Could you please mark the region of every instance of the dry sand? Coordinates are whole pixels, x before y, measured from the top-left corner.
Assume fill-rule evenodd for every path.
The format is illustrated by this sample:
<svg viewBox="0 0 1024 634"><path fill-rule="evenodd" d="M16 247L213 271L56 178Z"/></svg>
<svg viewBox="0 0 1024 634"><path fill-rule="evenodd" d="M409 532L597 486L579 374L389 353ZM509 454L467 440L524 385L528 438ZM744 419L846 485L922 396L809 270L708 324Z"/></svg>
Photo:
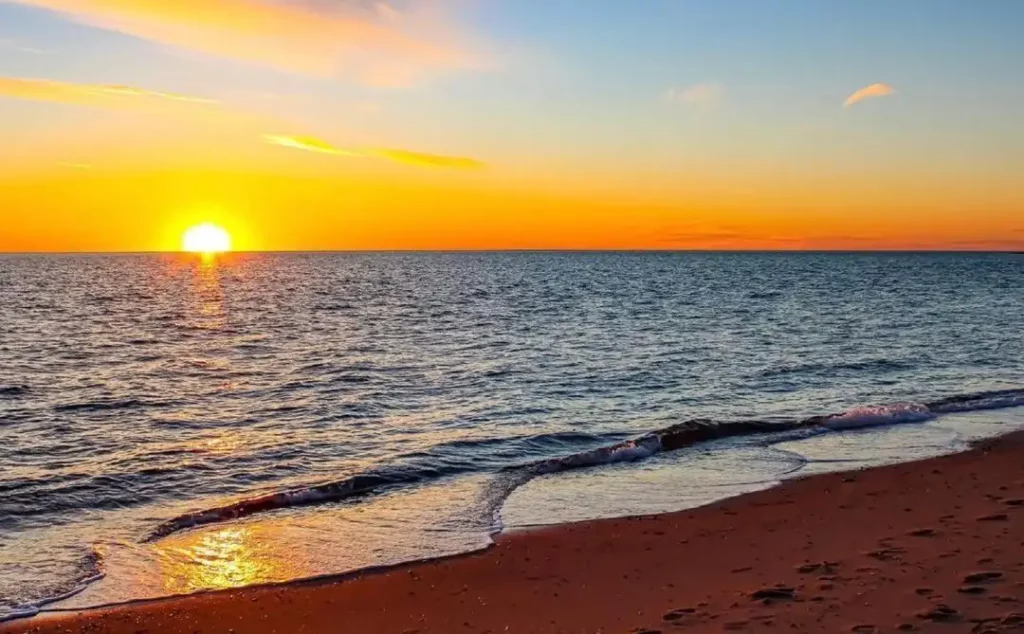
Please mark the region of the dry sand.
<svg viewBox="0 0 1024 634"><path fill-rule="evenodd" d="M0 624L0 634L80 632L216 634L321 632L325 633L594 632L989 632L1024 631L1024 435L1015 434L958 455L859 472L811 477L700 509L651 517L596 521L501 536L494 548L480 553L345 579L214 593Z"/></svg>

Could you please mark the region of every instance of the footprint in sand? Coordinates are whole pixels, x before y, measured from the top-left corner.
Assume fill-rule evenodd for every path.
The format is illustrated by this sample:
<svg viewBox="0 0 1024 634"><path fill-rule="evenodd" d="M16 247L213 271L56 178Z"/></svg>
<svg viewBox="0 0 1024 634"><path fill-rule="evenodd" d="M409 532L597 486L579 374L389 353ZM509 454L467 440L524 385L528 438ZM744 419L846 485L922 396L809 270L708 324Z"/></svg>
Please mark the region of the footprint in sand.
<svg viewBox="0 0 1024 634"><path fill-rule="evenodd" d="M865 553L868 556L881 561L898 561L901 555L905 554L905 549L898 547L887 547Z"/></svg>
<svg viewBox="0 0 1024 634"><path fill-rule="evenodd" d="M1000 579L1003 577L1003 573L996 571L982 571L980 572L970 573L964 577L963 582L966 584L974 584L983 583Z"/></svg>
<svg viewBox="0 0 1024 634"><path fill-rule="evenodd" d="M988 522L1009 521L1009 516L1005 513L998 513L979 517L977 519L978 522Z"/></svg>
<svg viewBox="0 0 1024 634"><path fill-rule="evenodd" d="M795 588L783 586L776 586L761 589L751 593L751 599L768 601L779 600L791 600L795 598Z"/></svg>
<svg viewBox="0 0 1024 634"><path fill-rule="evenodd" d="M918 614L918 618L935 622L948 622L959 621L961 618L959 611L945 604L939 604L932 609Z"/></svg>
<svg viewBox="0 0 1024 634"><path fill-rule="evenodd" d="M682 608L680 609L673 610L663 615L663 620L667 622L674 622L696 613L696 608Z"/></svg>
<svg viewBox="0 0 1024 634"><path fill-rule="evenodd" d="M834 574L839 566L839 562L835 562L823 561L825 562L808 563L797 566L796 571L802 574L822 573L820 574L830 575Z"/></svg>

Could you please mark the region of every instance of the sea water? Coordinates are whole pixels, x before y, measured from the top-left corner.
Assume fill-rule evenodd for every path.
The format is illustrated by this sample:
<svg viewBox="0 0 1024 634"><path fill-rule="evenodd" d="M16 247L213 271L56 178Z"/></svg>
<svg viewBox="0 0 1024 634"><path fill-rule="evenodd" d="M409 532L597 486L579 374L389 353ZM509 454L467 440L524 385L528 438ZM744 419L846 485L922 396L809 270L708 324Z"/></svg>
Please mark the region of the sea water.
<svg viewBox="0 0 1024 634"><path fill-rule="evenodd" d="M498 529L687 508L803 475L924 457L963 449L968 441L1024 427L1024 256L1011 254L531 253L381 253L235 254L209 259L172 255L0 255L0 615L68 608L326 575L484 548Z"/></svg>

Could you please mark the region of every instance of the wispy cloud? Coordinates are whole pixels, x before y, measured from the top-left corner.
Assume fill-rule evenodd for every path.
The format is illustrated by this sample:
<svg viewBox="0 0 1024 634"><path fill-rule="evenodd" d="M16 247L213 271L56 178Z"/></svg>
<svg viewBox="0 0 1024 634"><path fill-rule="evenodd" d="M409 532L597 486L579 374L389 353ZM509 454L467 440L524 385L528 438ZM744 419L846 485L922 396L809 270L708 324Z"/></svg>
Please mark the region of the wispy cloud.
<svg viewBox="0 0 1024 634"><path fill-rule="evenodd" d="M0 97L37 101L101 107L133 107L150 105L156 102L184 102L198 104L215 104L215 100L178 94L148 90L131 86L115 85L84 84L29 78L0 77Z"/></svg>
<svg viewBox="0 0 1024 634"><path fill-rule="evenodd" d="M234 110L213 99L114 84L84 84L37 79L0 77L0 99L5 98L102 108L142 110L160 115L201 114L211 117L213 121L253 132L256 126L275 125L274 120L238 110ZM267 143L288 148L337 156L377 158L418 166L470 169L484 167L483 163L474 159L417 152L402 149L376 148L353 149L337 147L316 137L275 134L264 134L262 139ZM61 165L83 169L83 163Z"/></svg>
<svg viewBox="0 0 1024 634"><path fill-rule="evenodd" d="M846 99L843 105L848 108L861 101L866 99L886 96L894 94L895 90L892 86L882 83L875 83L860 89L855 92Z"/></svg>
<svg viewBox="0 0 1024 634"><path fill-rule="evenodd" d="M667 94L667 99L670 103L705 108L709 108L719 105L723 99L725 90L723 85L716 83L703 83L682 87L671 87Z"/></svg>
<svg viewBox="0 0 1024 634"><path fill-rule="evenodd" d="M484 167L484 163L471 158L440 155L396 149L372 149L364 151L369 155L380 157L407 164L430 167L437 167L463 169L478 169Z"/></svg>
<svg viewBox="0 0 1024 634"><path fill-rule="evenodd" d="M946 241L943 246L957 250L961 249L968 250L995 251L1017 251L1024 250L1024 239L1019 239L1008 238L1004 239L959 239Z"/></svg>
<svg viewBox="0 0 1024 634"><path fill-rule="evenodd" d="M326 142L316 138L307 136L294 136L271 134L266 134L263 139L270 144L293 149L297 149L311 152L341 156L358 157L364 155L359 152L338 148Z"/></svg>
<svg viewBox="0 0 1024 634"><path fill-rule="evenodd" d="M442 35L433 28L421 28L414 16L401 13L388 3L349 2L329 4L321 2L280 2L269 0L5 0L51 10L79 22L190 50L253 62L286 70L322 75L344 72L370 77L385 68L390 77L400 66L406 75L417 70L469 66L465 55L453 46L450 32Z"/></svg>
<svg viewBox="0 0 1024 634"><path fill-rule="evenodd" d="M886 239L880 236L862 235L837 235L809 233L801 236L793 235L781 235L766 233L763 228L712 225L696 222L677 225L662 232L659 237L659 242L671 248L716 249L740 249L759 248L782 249L821 249L852 250L886 246Z"/></svg>
<svg viewBox="0 0 1024 634"><path fill-rule="evenodd" d="M431 154L398 149L375 148L361 149L340 148L320 139L307 136L295 136L268 134L263 139L268 143L288 148L324 154L349 157L369 157L380 158L411 165L463 169L475 169L484 167L484 163L471 158Z"/></svg>
<svg viewBox="0 0 1024 634"><path fill-rule="evenodd" d="M4 49L24 53L35 55L45 55L49 52L42 49L25 45L16 39L0 37L0 50Z"/></svg>
<svg viewBox="0 0 1024 634"><path fill-rule="evenodd" d="M712 228L703 229L695 228L672 231L661 238L661 243L676 245L699 245L709 243L731 242L742 239L746 236L739 230L728 228Z"/></svg>

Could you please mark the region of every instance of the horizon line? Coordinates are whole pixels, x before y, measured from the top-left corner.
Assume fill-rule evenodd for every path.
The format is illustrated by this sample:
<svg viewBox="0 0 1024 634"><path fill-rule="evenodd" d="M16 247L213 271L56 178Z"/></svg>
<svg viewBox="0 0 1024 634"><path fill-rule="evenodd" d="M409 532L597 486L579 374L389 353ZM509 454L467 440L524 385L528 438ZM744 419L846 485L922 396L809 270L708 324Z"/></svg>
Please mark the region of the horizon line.
<svg viewBox="0 0 1024 634"><path fill-rule="evenodd" d="M649 249L641 248L534 248L422 249L280 249L255 250L234 250L210 255L219 256L272 254L349 254L372 253L598 253L822 253L850 254L863 253L966 253L989 254L1024 254L1024 244L1020 250L1012 249L924 248L830 249L826 248L790 249L747 249L653 248ZM201 257L205 254L174 250L118 250L104 251L82 250L62 251L0 251L0 256L25 255L149 255L194 256Z"/></svg>

